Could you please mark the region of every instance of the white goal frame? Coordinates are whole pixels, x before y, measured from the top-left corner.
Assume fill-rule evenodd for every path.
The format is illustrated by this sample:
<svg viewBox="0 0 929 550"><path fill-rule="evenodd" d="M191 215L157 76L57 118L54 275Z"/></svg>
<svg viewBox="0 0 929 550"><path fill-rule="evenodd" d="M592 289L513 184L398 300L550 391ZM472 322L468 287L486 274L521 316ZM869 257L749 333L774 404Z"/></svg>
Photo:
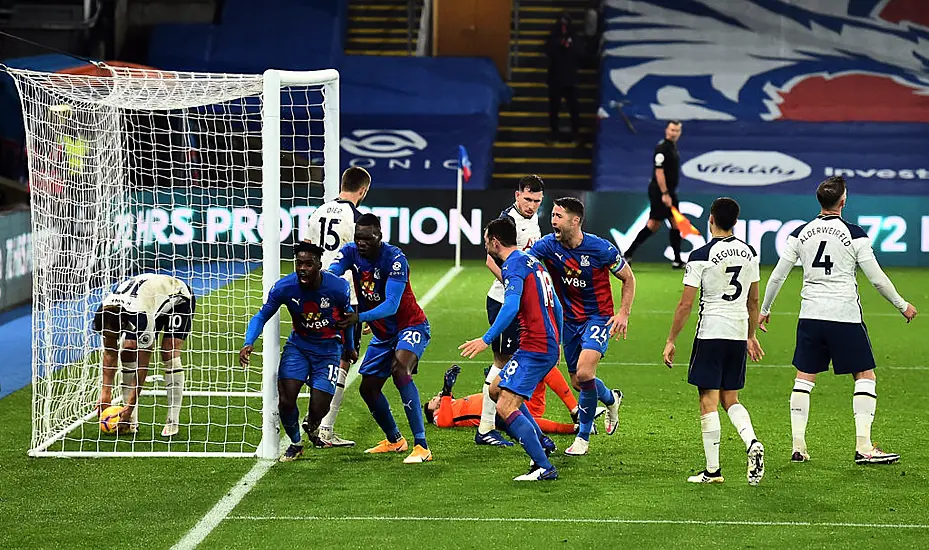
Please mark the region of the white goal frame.
<svg viewBox="0 0 929 550"><path fill-rule="evenodd" d="M340 78L338 70L292 71L269 69L261 75L225 75L231 78L261 78L263 86L261 113L261 207L263 235L279 235L282 209L281 200L282 109L281 92L288 86L318 86L324 90L324 138L322 176L324 202L336 198L339 192L340 172L339 118L340 108ZM115 456L180 457L257 457L263 459L276 459L280 453L280 438L277 385L277 377L281 351L280 312L265 324L262 335L263 339L261 393L247 392L209 392L185 391L185 397L206 394L213 396L261 398L261 440L254 452L202 451L145 451L55 450L50 448L97 414L94 408L68 425L54 427L52 435L36 441L37 425L43 412L36 382L44 383L39 374L39 359L33 358L32 393L33 436L28 455L32 457L92 457ZM280 265L282 244L276 238L266 238L261 241L262 290L265 301L272 287L281 277ZM183 73L113 67L99 62L98 68L108 71L113 79L111 94L116 97L121 88L119 79L139 70L150 78L159 74L209 79L224 75L201 73ZM27 118L27 101L22 80L39 77L57 80L66 79L71 75L55 73L48 74L9 68L0 65L0 70L5 70L13 76L23 104L23 116ZM37 290L33 298L34 312L39 304L39 269L34 270L34 286ZM165 389L149 389L141 391L143 396L165 396ZM30 174L35 169L36 161L30 146L28 160ZM26 125L26 144L34 143L28 119ZM33 350L39 337L35 318L33 324ZM33 232L40 230L33 215ZM118 99L114 99L112 105L119 107ZM121 401L116 393L114 403Z"/></svg>

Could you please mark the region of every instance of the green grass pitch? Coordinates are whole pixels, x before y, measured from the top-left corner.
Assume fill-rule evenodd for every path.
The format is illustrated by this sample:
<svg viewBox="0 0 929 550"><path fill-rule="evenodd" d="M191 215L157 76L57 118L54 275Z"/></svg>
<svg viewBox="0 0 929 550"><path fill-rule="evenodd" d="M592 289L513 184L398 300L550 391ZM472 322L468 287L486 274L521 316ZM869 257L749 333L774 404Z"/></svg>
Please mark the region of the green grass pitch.
<svg viewBox="0 0 929 550"><path fill-rule="evenodd" d="M785 548L874 546L925 547L929 536L929 426L929 365L925 318L910 325L862 279L862 302L878 365L878 406L873 439L904 458L895 466L855 466L851 377L821 376L813 393L808 438L812 462L791 465L788 402L794 371L790 366L799 300L800 273L795 270L780 294L769 333L760 338L767 354L762 363L750 366L742 400L766 449L767 475L757 488L746 485L744 446L723 414L721 461L726 484L694 487L684 479L704 467L696 390L686 383L686 365L696 314L678 342L678 364L672 371L662 365L660 356L680 290L681 274L661 265L635 264L638 288L627 341L613 342L598 374L608 385L625 391L620 427L615 436L592 436L590 456L570 459L561 453L574 436L555 437L560 449L554 460L562 476L557 482L518 485L510 480L527 469L527 458L519 447L501 449L474 446L472 430L426 430L436 461L420 465L403 465L402 456L364 455L361 450L383 438L352 385L344 403L336 431L359 442L354 449L311 450L299 462L275 465L203 542L202 548L370 547L374 548L601 547L623 544L633 548L728 547ZM0 548L167 548L179 541L254 464L254 459L128 458L78 459L29 458L30 387L0 400ZM476 361L459 361L456 346L487 329L484 298L491 277L479 262L471 262L426 309L434 335L415 380L424 398L439 391L444 370L455 361L464 367L455 390L457 396L480 391L489 350ZM887 269L901 294L918 307L929 308L927 269ZM448 270L449 262L419 261L413 265L413 288L420 297ZM402 431L410 435L394 388L386 388ZM553 395L549 396L549 417L566 420L569 414ZM210 295L199 302L203 312L229 305Z"/></svg>

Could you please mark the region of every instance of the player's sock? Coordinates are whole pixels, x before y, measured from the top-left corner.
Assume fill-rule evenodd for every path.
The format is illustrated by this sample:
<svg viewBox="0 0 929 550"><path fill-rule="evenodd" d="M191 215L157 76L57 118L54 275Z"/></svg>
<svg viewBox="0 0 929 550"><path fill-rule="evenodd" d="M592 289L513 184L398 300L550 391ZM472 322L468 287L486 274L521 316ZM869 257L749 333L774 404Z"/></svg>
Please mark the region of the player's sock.
<svg viewBox="0 0 929 550"><path fill-rule="evenodd" d="M301 436L299 420L299 407L294 407L289 410L279 410L281 423L286 433L294 445L298 445L301 444Z"/></svg>
<svg viewBox="0 0 929 550"><path fill-rule="evenodd" d="M580 382L579 407L579 424L578 437L589 441L590 434L595 416L596 408L598 401L598 395L596 379Z"/></svg>
<svg viewBox="0 0 929 550"><path fill-rule="evenodd" d="M493 381L499 374L502 370L495 366L491 366L485 379L485 383L483 389L483 399L480 423L478 429L478 433L485 434L494 429L496 418L496 403L490 398L489 389Z"/></svg>
<svg viewBox="0 0 929 550"><path fill-rule="evenodd" d="M529 411L525 403L522 403L519 408L520 412L524 415L527 421L532 427L536 434L538 438L544 437L544 433L539 425Z"/></svg>
<svg viewBox="0 0 929 550"><path fill-rule="evenodd" d="M676 229L671 229L669 233L669 239L672 250L673 251L674 261L681 262L681 249L682 239L680 231Z"/></svg>
<svg viewBox="0 0 929 550"><path fill-rule="evenodd" d="M391 411L390 405L385 395L381 392L374 402L373 408L369 403L369 410L388 440L392 443L399 442L401 435Z"/></svg>
<svg viewBox="0 0 929 550"><path fill-rule="evenodd" d="M347 371L340 368L336 385L336 389L331 401L329 411L325 417L321 420L320 428L331 430L333 429L339 412L341 403L345 392L345 383Z"/></svg>
<svg viewBox="0 0 929 550"><path fill-rule="evenodd" d="M183 400L185 376L180 357L175 357L169 361L165 371L164 379L168 403L168 412L166 422L171 422L178 423Z"/></svg>
<svg viewBox="0 0 929 550"><path fill-rule="evenodd" d="M871 439L871 429L876 408L876 381L869 379L858 379L854 385L853 408L856 430L856 450L862 454L870 454L874 448Z"/></svg>
<svg viewBox="0 0 929 550"><path fill-rule="evenodd" d="M625 254L627 258L631 258L636 250L653 234L651 230L646 226L639 232L631 245L627 249Z"/></svg>
<svg viewBox="0 0 929 550"><path fill-rule="evenodd" d="M756 439L755 431L751 422L750 416L746 408L738 402L729 408L727 412L730 420L748 449Z"/></svg>
<svg viewBox="0 0 929 550"><path fill-rule="evenodd" d="M616 401L614 393L609 389L606 386L598 377L594 379L596 386L598 400L607 406L613 405Z"/></svg>
<svg viewBox="0 0 929 550"><path fill-rule="evenodd" d="M401 379L395 378L397 388L400 394L404 409L406 415L414 438L414 445L419 445L424 448L428 448L426 441L422 406L418 389L411 376L408 375Z"/></svg>
<svg viewBox="0 0 929 550"><path fill-rule="evenodd" d="M805 440L805 434L809 416L811 392L816 384L814 382L796 378L790 399L790 409L791 427L793 443L793 450L803 453L807 453L807 448Z"/></svg>
<svg viewBox="0 0 929 550"><path fill-rule="evenodd" d="M556 367L548 372L544 379L544 383L555 392L565 405L568 410L573 412L576 408L578 404L576 399L568 383L560 370Z"/></svg>
<svg viewBox="0 0 929 550"><path fill-rule="evenodd" d="M710 413L702 415L701 420L702 436L706 460L706 471L711 474L719 471L719 450L721 430L719 416L717 410Z"/></svg>
<svg viewBox="0 0 929 550"><path fill-rule="evenodd" d="M123 405L127 404L130 398L133 389L137 383L137 362L122 362L122 377L121 392ZM131 421L131 425L138 425L139 403L137 402L132 414Z"/></svg>
<svg viewBox="0 0 929 550"><path fill-rule="evenodd" d="M575 433L575 425L573 424L560 423L550 420L544 418L534 417L534 420L543 432L549 434L561 434L566 435Z"/></svg>
<svg viewBox="0 0 929 550"><path fill-rule="evenodd" d="M506 420L507 428L507 432L513 437L518 440L532 460L536 465L546 469L553 468L545 452L533 427L534 422L531 424L528 417L518 410L510 414Z"/></svg>

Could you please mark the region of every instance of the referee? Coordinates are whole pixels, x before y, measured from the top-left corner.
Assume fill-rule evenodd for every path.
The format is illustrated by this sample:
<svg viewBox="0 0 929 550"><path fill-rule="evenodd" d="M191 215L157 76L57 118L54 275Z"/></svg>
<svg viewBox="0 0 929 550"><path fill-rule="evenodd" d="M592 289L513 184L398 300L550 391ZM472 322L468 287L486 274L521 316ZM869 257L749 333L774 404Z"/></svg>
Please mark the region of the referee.
<svg viewBox="0 0 929 550"><path fill-rule="evenodd" d="M681 135L682 125L680 121L672 120L667 123L665 130L665 138L659 142L655 149L652 175L648 190L651 208L647 225L639 233L624 255L628 262L635 252L652 234L658 230L664 220L668 220L671 226L669 238L674 257L671 267L680 268L684 265L680 258L682 240L680 232L671 214L671 206L678 207L677 187L679 182L680 158L676 145Z"/></svg>

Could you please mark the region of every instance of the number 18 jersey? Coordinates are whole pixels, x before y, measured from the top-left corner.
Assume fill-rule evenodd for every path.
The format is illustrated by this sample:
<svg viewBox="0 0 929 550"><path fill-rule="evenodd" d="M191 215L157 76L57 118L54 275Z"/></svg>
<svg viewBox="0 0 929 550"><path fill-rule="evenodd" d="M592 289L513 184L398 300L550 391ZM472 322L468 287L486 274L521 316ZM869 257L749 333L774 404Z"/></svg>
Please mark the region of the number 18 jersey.
<svg viewBox="0 0 929 550"><path fill-rule="evenodd" d="M838 215L819 216L792 232L781 255L784 260L794 263L800 260L803 270L803 283L801 291L801 305L799 318L824 320L849 323L861 323L862 319L856 277L857 265L864 261L874 259L874 255L868 235L861 227L847 222Z"/></svg>
<svg viewBox="0 0 929 550"><path fill-rule="evenodd" d="M714 238L704 246L691 252L685 268L684 285L700 289L699 315L696 335L698 339L746 340L748 335L748 317L747 300L751 284L759 281L759 259L754 249L749 245L733 236L723 238Z"/></svg>

